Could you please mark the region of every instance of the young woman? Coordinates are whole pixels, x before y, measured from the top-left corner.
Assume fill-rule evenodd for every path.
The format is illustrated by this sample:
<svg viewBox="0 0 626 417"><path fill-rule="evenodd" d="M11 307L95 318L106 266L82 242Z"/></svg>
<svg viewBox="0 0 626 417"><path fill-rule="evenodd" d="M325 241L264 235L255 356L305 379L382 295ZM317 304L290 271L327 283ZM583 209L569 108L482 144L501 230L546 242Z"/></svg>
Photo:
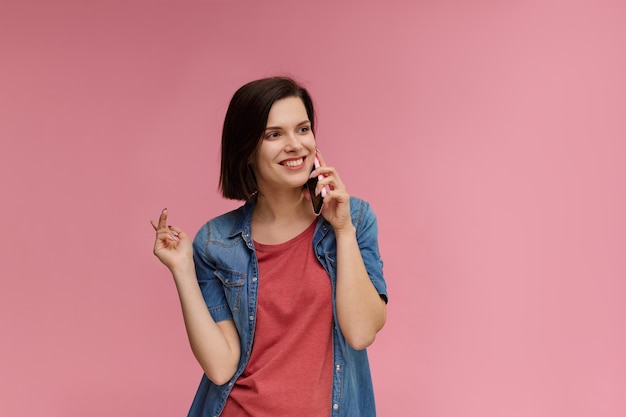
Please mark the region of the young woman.
<svg viewBox="0 0 626 417"><path fill-rule="evenodd" d="M327 165L316 149L314 107L308 92L291 78L275 77L250 82L239 89L231 100L223 126L220 187L224 197L246 202L240 208L211 220L200 229L192 242L183 230L167 224L167 210L163 210L158 222L151 221L157 233L153 252L172 272L181 303L186 328L192 350L205 373L189 412L190 417L375 416L374 397L366 350L385 323L387 294L378 247L376 218L368 203L349 195L336 170ZM308 178L320 178L312 193L324 196L321 217L314 213L307 184ZM316 168L314 163L316 156L321 164Z"/></svg>

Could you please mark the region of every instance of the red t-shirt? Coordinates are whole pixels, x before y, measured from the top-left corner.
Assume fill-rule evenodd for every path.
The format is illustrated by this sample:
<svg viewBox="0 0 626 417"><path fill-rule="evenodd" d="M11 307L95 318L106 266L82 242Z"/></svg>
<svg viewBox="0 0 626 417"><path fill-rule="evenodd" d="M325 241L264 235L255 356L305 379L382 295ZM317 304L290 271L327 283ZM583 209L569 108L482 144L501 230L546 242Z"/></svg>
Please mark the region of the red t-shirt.
<svg viewBox="0 0 626 417"><path fill-rule="evenodd" d="M252 353L248 365L233 387L222 415L224 417L278 417L287 416L310 417L330 416L331 406L333 362L332 328L333 324L332 293L329 277L317 259L313 250L312 241L315 225L315 221L307 230L285 243L274 245L255 243L259 267L257 316Z"/></svg>

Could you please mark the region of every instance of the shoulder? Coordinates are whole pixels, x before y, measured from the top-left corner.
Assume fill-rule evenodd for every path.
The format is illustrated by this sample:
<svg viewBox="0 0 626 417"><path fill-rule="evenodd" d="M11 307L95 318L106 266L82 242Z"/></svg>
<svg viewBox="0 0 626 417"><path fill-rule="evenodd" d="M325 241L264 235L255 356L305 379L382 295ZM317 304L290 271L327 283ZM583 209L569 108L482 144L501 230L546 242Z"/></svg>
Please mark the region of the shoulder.
<svg viewBox="0 0 626 417"><path fill-rule="evenodd" d="M207 225L214 228L226 228L230 226L232 228L237 222L237 221L243 217L244 205L213 218L206 222L206 226Z"/></svg>
<svg viewBox="0 0 626 417"><path fill-rule="evenodd" d="M350 198L350 206L352 222L357 228L364 223L375 221L375 214L369 202L358 197L352 196Z"/></svg>
<svg viewBox="0 0 626 417"><path fill-rule="evenodd" d="M215 239L219 240L228 238L237 232L237 228L243 224L244 220L244 211L245 205L243 205L238 208L215 217L207 221L201 226L196 235L195 240L200 240L205 241L211 239Z"/></svg>

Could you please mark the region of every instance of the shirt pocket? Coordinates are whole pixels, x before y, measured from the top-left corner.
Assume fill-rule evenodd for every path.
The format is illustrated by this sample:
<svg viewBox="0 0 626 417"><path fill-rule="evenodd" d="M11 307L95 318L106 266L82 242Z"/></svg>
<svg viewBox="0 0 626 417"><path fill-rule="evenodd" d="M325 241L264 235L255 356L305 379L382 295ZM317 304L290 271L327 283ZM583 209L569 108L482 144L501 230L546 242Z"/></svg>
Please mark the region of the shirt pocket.
<svg viewBox="0 0 626 417"><path fill-rule="evenodd" d="M235 271L223 269L216 269L214 273L222 284L228 305L233 313L237 312L240 308L243 289L246 279L246 275Z"/></svg>

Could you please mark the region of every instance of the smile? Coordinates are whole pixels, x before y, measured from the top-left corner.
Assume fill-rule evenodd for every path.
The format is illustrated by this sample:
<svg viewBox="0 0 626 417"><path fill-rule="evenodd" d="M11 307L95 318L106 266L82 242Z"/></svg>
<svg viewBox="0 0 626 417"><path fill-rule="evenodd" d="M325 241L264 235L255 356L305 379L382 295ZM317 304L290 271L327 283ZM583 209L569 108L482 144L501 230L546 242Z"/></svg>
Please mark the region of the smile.
<svg viewBox="0 0 626 417"><path fill-rule="evenodd" d="M304 162L304 157L303 157L296 159L292 159L281 162L281 166L282 165L289 167L297 167L301 166Z"/></svg>

